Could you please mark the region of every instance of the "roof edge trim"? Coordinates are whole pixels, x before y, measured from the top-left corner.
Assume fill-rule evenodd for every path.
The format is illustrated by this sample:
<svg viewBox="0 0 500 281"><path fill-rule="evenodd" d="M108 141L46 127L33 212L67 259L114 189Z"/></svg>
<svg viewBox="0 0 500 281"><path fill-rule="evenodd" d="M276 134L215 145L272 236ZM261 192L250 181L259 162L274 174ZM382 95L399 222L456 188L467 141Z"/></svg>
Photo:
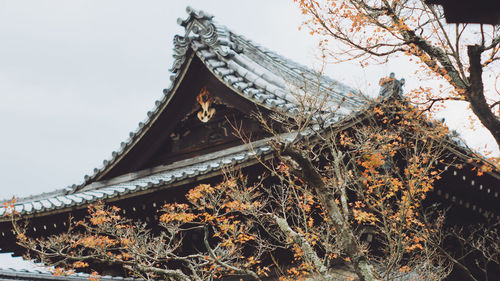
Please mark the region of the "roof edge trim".
<svg viewBox="0 0 500 281"><path fill-rule="evenodd" d="M165 97L163 98L163 102L157 106L156 113L148 118L148 122L141 127L141 122L138 128L140 128L138 133L126 147L126 148L119 153L106 165L99 171L85 180L85 182L73 190L78 191L80 190L91 182L100 181L111 169L115 167L117 163L127 155L132 149L142 138L146 134L148 130L157 119L162 113L169 104L172 99L177 91L183 78L187 72L195 55L193 51L184 62L179 72L175 75L170 88L164 90Z"/></svg>

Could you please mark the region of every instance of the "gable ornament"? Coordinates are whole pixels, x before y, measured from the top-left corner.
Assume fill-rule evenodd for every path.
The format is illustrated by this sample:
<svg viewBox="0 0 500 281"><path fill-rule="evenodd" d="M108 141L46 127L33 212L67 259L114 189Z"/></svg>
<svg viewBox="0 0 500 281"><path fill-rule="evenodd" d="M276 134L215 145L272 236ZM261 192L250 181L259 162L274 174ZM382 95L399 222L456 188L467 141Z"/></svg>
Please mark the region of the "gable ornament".
<svg viewBox="0 0 500 281"><path fill-rule="evenodd" d="M198 118L201 122L205 123L209 121L213 116L214 115L216 110L215 109L210 107L214 99L210 94L206 87L206 86L202 88L196 99L196 100L200 105L202 110L197 113Z"/></svg>

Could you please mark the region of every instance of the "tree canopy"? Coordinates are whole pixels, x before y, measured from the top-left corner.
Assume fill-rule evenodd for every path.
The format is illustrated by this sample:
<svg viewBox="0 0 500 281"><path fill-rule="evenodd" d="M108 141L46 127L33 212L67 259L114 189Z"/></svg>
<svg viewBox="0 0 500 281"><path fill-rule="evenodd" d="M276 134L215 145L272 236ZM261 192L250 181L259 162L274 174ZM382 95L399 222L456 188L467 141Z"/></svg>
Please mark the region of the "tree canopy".
<svg viewBox="0 0 500 281"><path fill-rule="evenodd" d="M66 274L70 269L96 273L104 268L113 268L147 280L162 278L169 280L213 280L233 275L259 281L269 277L283 280L398 280L412 278L427 280L440 280L449 274L454 265L467 269L460 255L444 250L442 242L449 234L444 227L445 213L430 210L425 200L443 171L443 163L454 165L447 156L447 149L452 143L447 136L447 130L438 122L431 122L415 108L398 99L375 104L363 113L335 125L313 121L312 117L324 112L325 101L308 98L308 105L297 118L284 120L278 116L260 116L262 123L274 136L270 143L276 153L276 158L269 161L258 159L268 172L251 176L230 168L219 184L202 183L191 189L183 200L166 204L162 209L157 228L152 224L125 218L118 207L107 207L101 204L91 205L87 219L72 222L65 233L43 238L30 238L14 215L13 220L19 244L28 250L28 258L34 258L56 267L56 274ZM489 245L499 236L496 231L473 240L479 247L470 252L480 252L490 259L478 259L481 269L487 269L499 259L499 249ZM277 117L287 131L277 133L269 123ZM475 274L469 272L471 280L477 280ZM244 132L236 132L244 139Z"/></svg>
<svg viewBox="0 0 500 281"><path fill-rule="evenodd" d="M409 94L414 102L421 105L425 109L429 109L441 102L451 100L467 102L484 127L491 133L500 147L500 94L497 84L500 74L500 26L472 24L446 24L441 6L426 4L424 0L295 0L306 17L305 25L309 27L311 34L317 34L323 38L319 45L329 57L339 61L354 60L367 64L376 61L384 61L398 54L408 55L409 60L417 63L422 67L418 74L424 80L437 80L443 84L432 89L423 88L415 89ZM485 81L486 73L492 77L489 81Z"/></svg>

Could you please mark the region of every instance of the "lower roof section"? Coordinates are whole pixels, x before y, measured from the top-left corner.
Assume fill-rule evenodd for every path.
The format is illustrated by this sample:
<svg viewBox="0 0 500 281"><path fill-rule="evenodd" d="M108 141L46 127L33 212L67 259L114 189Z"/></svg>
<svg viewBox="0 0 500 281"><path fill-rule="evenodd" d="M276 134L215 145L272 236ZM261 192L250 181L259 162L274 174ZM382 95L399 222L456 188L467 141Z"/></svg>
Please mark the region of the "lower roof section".
<svg viewBox="0 0 500 281"><path fill-rule="evenodd" d="M17 199L14 206L15 211L25 218L47 215L64 212L85 207L89 204L100 200L109 201L116 201L122 198L132 197L136 194L142 194L151 192L161 189L167 189L187 180L200 179L220 175L225 167L239 166L244 167L250 165L256 161L256 157L261 157L270 153L271 149L267 144L267 140L262 140L251 143L233 147L212 153L162 166L127 174L104 181L93 183L78 191L62 190L55 192ZM6 209L0 207L0 221L10 220L5 214Z"/></svg>
<svg viewBox="0 0 500 281"><path fill-rule="evenodd" d="M0 281L15 280L43 281L63 280L74 281L88 281L90 276L89 274L78 273L67 276L56 276L50 272L46 270L22 270L9 268L5 269L0 269ZM135 281L140 279L132 278L117 277L107 276L100 276L98 280L109 281L114 280L131 281Z"/></svg>

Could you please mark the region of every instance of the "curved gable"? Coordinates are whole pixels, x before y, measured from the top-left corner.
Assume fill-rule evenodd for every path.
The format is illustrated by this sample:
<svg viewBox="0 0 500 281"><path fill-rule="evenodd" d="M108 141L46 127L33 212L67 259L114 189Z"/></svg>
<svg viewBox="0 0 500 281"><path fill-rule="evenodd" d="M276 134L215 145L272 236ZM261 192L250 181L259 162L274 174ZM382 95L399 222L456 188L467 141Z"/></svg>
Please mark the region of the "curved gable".
<svg viewBox="0 0 500 281"><path fill-rule="evenodd" d="M143 168L145 164L166 140L172 129L172 124L179 122L193 105L193 95L197 95L202 87L207 86L224 103L228 103L247 114L257 107L286 115L293 115L299 108L297 99L290 89L294 87L309 88L318 87L328 97L339 116L344 116L356 111L366 104L366 98L358 91L328 77L322 76L311 70L262 47L232 32L227 28L214 21L212 16L201 11L197 11L188 7L188 18L184 20L179 19L178 23L185 28L185 36L174 36L174 62L172 67L171 86L164 90L165 97L156 102L156 108L149 112L146 121L140 123L137 131L131 132L129 140L122 142L119 150L112 153L111 159L103 161L103 167L94 169L93 175L87 175L83 184L72 188L77 190L90 183ZM156 131L163 131L163 135Z"/></svg>

